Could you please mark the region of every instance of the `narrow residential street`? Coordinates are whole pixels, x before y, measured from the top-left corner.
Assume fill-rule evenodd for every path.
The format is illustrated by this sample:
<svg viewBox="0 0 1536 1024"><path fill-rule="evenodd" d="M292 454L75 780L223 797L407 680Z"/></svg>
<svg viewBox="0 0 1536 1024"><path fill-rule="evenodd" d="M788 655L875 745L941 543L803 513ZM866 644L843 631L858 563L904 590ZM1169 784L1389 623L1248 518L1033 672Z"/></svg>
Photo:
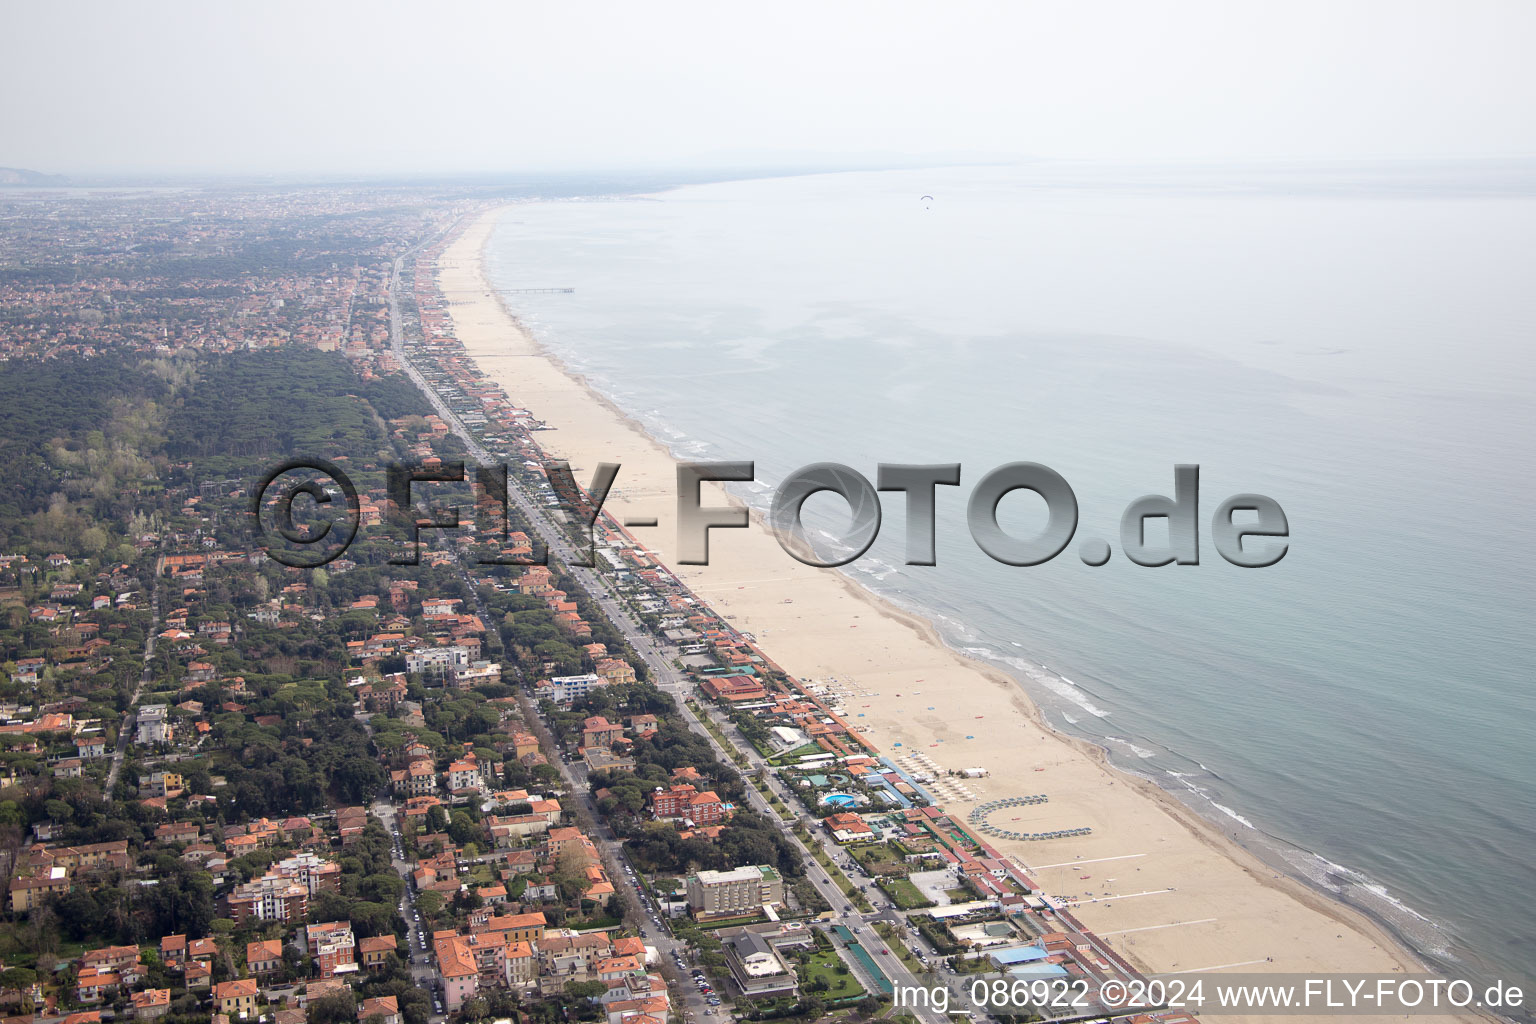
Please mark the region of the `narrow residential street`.
<svg viewBox="0 0 1536 1024"><path fill-rule="evenodd" d="M111 764L103 790L103 798L110 799L115 790L125 757L127 746L136 726L139 702L145 686L150 680L152 673L152 661L160 625L160 613L159 590L156 579L152 578L148 583L151 606L151 618L143 656L144 668L120 726Z"/></svg>

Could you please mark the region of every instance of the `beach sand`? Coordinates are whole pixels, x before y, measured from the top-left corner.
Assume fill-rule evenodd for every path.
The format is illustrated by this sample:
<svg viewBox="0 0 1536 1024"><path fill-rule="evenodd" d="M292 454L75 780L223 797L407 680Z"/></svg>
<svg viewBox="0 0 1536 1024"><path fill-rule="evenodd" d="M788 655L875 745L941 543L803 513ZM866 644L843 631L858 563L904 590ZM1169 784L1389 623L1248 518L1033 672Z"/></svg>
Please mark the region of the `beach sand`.
<svg viewBox="0 0 1536 1024"><path fill-rule="evenodd" d="M813 569L794 561L756 521L748 530L711 530L708 567L673 566L685 582L741 630L751 631L767 655L803 681L835 679L851 692L842 699L850 721L887 755L925 754L942 769L986 768L989 776L963 782L975 799L943 799L945 809L964 815L977 801L1043 792L1050 802L1000 813L993 821L1006 829L1026 832L1090 826L1091 836L1036 842L993 841L1051 895L1084 898L1075 914L1146 972L1224 970L1294 973L1423 971L1412 956L1370 920L1268 867L1158 787L1108 767L1098 747L1049 731L1016 680L946 648L926 622L893 608L829 569ZM623 464L605 508L617 518L655 516L660 525L630 531L665 562L675 549L676 472L673 457L613 406L563 369L510 317L481 271L482 251L501 211L493 211L470 225L439 259L439 277L459 336L472 359L520 405L554 428L537 436L549 454L567 459L584 485L599 461ZM724 493L706 488L704 505L727 504Z"/></svg>

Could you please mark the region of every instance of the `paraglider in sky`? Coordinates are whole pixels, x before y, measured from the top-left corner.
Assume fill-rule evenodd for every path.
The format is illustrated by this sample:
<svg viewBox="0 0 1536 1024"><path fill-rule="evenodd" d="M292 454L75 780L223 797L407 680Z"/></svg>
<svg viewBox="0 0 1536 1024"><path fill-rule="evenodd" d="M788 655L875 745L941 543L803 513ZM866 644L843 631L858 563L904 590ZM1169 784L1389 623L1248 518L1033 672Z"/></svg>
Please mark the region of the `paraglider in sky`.
<svg viewBox="0 0 1536 1024"><path fill-rule="evenodd" d="M929 195L922 195L919 200L925 202L925 209L931 209L931 203L933 200L933 196Z"/></svg>

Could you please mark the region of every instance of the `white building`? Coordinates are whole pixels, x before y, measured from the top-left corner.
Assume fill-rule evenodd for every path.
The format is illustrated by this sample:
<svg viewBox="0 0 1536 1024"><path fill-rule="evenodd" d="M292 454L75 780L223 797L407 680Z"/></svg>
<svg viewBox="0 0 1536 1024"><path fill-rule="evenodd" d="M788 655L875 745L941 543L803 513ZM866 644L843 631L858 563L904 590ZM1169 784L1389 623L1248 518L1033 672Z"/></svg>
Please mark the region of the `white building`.
<svg viewBox="0 0 1536 1024"><path fill-rule="evenodd" d="M501 667L499 663L482 659L467 667L451 669L450 675L454 687L460 689L471 689L477 686L501 682Z"/></svg>
<svg viewBox="0 0 1536 1024"><path fill-rule="evenodd" d="M163 704L143 705L138 711L135 742L142 745L169 742L171 737L170 724L167 717L167 706Z"/></svg>
<svg viewBox="0 0 1536 1024"><path fill-rule="evenodd" d="M591 692L595 688L606 685L606 681L593 672L581 675L554 677L548 680L547 686L541 685L539 689L558 703L566 704Z"/></svg>
<svg viewBox="0 0 1536 1024"><path fill-rule="evenodd" d="M768 865L749 865L726 871L702 870L686 879L689 908L698 919L754 914L765 906L781 905L783 901L783 883L777 872Z"/></svg>
<svg viewBox="0 0 1536 1024"><path fill-rule="evenodd" d="M406 672L432 676L445 676L470 667L469 649L461 645L449 645L449 646L422 648L406 652Z"/></svg>

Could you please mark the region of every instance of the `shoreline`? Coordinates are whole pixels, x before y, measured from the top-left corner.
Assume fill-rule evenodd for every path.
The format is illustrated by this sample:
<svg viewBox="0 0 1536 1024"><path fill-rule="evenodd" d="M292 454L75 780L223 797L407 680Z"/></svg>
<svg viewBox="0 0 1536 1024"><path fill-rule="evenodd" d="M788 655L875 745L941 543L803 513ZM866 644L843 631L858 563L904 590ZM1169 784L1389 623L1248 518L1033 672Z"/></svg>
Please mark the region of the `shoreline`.
<svg viewBox="0 0 1536 1024"><path fill-rule="evenodd" d="M1095 827L1091 837L1037 844L992 840L1053 896L1085 899L1073 912L1140 969L1153 973L1235 967L1261 972L1377 971L1383 973L1424 970L1419 957L1368 912L1270 866L1170 792L1150 780L1115 767L1103 745L1054 730L1017 676L951 647L929 619L867 589L845 574L805 568L784 555L755 512L750 530L715 534L710 567L673 567L683 581L741 629L755 630L759 645L785 669L810 682L834 677L869 694L870 727L857 726L889 758L916 750L947 756L940 744L961 734L955 708L903 718L927 677L942 672L947 704L960 705L978 739L950 769L993 763L999 770L974 783L975 801L943 799L944 807L963 814L970 804L1010 794L1008 776L1031 766L1044 774L1025 781L1049 794L1048 819L1088 815ZM469 357L517 403L551 426L539 443L568 459L580 480L598 460L625 465L606 508L621 520L637 480L662 485L639 493L670 493L671 450L532 337L485 274L485 249L507 206L483 214L451 243L437 263L439 285L457 300L449 309ZM666 563L669 515L656 532L638 539ZM705 498L742 503L713 485ZM1089 898L1108 883L1119 895ZM1015 735L1020 729L1038 731L1038 741ZM846 697L850 718L859 698ZM1099 869L1120 873L1100 880Z"/></svg>
<svg viewBox="0 0 1536 1024"><path fill-rule="evenodd" d="M1023 692L1031 707L1031 718L1046 731L1065 742L1076 745L1133 784L1143 787L1149 797L1166 802L1174 816L1191 828L1209 831L1219 845L1226 844L1255 859L1261 868L1277 878L1294 884L1303 899L1316 902L1320 911L1345 913L1345 924L1353 923L1348 915L1357 915L1382 934L1388 946L1396 948L1413 969L1455 978L1455 963L1442 956L1422 950L1400 932L1394 922L1371 908L1311 882L1283 860L1282 849L1345 871L1354 870L1345 865L1337 865L1317 853L1228 812L1244 827L1268 842L1268 846L1253 840L1244 841L1242 831L1228 834L1221 819L1203 812L1199 804L1182 798L1179 790L1159 784L1153 776L1140 774L1115 762L1113 748L1091 737L1065 732L1051 723L1030 689L1031 682L1013 670L967 650L944 637L939 627L920 610L906 607L892 597L870 590L850 577L849 584L896 619L906 621L926 639L953 652L956 656L979 664L983 670L1005 677ZM1479 1019L1508 1020L1497 1016ZM1207 797L1206 804L1218 806Z"/></svg>

